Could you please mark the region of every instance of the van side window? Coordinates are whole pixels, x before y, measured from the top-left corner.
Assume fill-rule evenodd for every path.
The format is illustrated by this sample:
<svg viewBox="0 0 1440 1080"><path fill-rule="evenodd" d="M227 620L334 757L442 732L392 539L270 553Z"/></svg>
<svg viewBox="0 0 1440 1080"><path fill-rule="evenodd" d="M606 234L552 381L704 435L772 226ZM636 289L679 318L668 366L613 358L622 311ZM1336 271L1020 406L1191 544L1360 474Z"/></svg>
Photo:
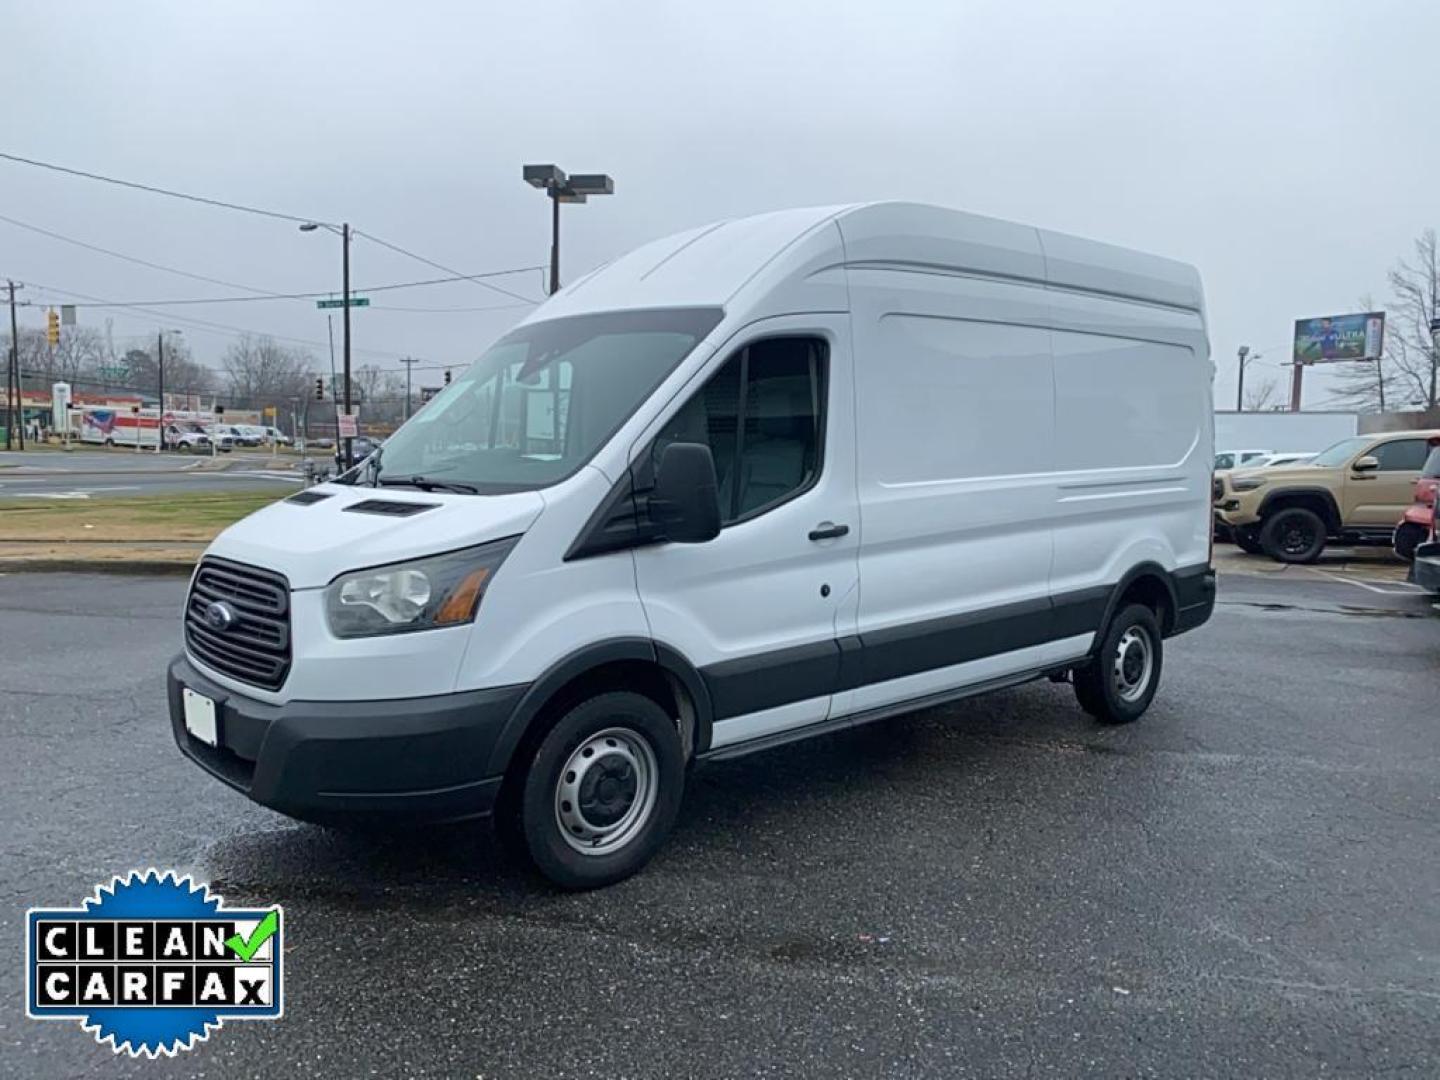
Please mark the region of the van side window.
<svg viewBox="0 0 1440 1080"><path fill-rule="evenodd" d="M723 524L728 524L760 513L807 489L819 474L823 442L823 404L825 399L826 345L820 338L792 337L759 340L733 354L716 374L674 416L654 442L654 462L665 445L675 441L702 442L710 446L716 467Z"/></svg>
<svg viewBox="0 0 1440 1080"><path fill-rule="evenodd" d="M1371 453L1379 462L1379 471L1419 471L1424 465L1429 449L1426 439L1402 439L1375 446Z"/></svg>

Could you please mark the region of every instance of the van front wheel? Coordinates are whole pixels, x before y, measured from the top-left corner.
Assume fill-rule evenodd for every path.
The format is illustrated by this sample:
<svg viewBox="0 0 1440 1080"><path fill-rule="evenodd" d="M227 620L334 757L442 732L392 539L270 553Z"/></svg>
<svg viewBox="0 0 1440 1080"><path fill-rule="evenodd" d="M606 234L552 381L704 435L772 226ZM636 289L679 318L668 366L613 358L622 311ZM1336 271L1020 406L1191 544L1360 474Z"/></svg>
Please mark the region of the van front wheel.
<svg viewBox="0 0 1440 1080"><path fill-rule="evenodd" d="M1142 604L1129 604L1117 613L1106 630L1092 662L1074 673L1075 694L1082 708L1101 723L1120 724L1136 720L1146 711L1158 687L1163 659L1162 636L1154 612Z"/></svg>
<svg viewBox="0 0 1440 1080"><path fill-rule="evenodd" d="M636 873L656 853L671 829L681 803L685 773L683 751L674 720L650 698L630 692L606 692L574 705L541 741L530 763L519 798L519 825L527 855L544 876L563 889L587 889L611 884Z"/></svg>

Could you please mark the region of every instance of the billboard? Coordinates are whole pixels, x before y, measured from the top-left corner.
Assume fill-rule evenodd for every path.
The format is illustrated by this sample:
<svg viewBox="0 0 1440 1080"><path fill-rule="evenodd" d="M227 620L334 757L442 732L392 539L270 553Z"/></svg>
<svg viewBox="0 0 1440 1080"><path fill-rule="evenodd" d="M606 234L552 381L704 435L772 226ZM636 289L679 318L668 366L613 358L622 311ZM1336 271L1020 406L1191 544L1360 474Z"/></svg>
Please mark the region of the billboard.
<svg viewBox="0 0 1440 1080"><path fill-rule="evenodd" d="M1380 357L1383 345L1385 315L1381 311L1296 320L1292 360L1296 363L1305 364L1376 360Z"/></svg>

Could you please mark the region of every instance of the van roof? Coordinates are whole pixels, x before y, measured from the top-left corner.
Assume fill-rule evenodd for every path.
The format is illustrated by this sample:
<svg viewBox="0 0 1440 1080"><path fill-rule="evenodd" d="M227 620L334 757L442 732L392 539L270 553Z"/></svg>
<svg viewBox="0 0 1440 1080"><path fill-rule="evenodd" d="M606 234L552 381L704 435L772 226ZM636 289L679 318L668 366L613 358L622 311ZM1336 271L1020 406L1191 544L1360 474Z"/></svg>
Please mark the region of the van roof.
<svg viewBox="0 0 1440 1080"><path fill-rule="evenodd" d="M885 202L784 210L714 223L652 241L575 281L532 313L525 322L603 311L640 308L726 306L747 285L762 275L777 286L799 275L815 273L817 265L884 268L992 276L1203 312L1203 296L1198 272L1183 263L1069 235L941 207L911 203Z"/></svg>

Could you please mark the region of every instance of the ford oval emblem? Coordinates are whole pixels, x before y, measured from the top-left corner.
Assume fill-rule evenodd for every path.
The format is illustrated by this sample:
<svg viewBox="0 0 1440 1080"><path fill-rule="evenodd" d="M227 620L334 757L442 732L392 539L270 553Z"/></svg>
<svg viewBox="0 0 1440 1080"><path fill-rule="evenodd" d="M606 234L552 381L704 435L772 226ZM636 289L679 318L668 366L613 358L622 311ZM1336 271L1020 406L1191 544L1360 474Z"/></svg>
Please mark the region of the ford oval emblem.
<svg viewBox="0 0 1440 1080"><path fill-rule="evenodd" d="M215 601L206 606L203 616L205 623L213 630L219 632L228 631L238 620L238 615L230 605L222 601Z"/></svg>

